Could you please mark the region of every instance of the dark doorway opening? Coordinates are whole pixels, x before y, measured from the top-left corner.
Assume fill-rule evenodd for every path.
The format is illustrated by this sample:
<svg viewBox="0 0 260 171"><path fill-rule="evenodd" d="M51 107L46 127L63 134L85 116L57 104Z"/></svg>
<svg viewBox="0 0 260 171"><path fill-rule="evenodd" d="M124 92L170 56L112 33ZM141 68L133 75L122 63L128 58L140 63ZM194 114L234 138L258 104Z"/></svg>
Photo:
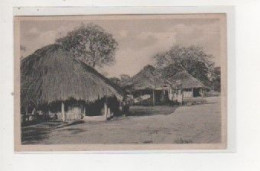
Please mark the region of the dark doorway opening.
<svg viewBox="0 0 260 171"><path fill-rule="evenodd" d="M200 88L194 88L193 91L193 97L197 97L201 96L200 92Z"/></svg>

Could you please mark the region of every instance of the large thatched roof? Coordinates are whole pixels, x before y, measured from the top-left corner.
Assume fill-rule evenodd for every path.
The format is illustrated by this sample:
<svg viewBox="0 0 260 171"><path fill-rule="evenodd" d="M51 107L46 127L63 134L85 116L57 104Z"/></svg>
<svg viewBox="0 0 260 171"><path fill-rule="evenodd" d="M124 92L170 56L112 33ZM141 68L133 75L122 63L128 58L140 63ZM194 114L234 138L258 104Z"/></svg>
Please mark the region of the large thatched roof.
<svg viewBox="0 0 260 171"><path fill-rule="evenodd" d="M125 86L132 86L130 87L134 90L154 89L161 88L165 85L165 81L164 80L161 76L159 72L152 66L150 65L146 65L141 71L135 75L126 83L125 82Z"/></svg>
<svg viewBox="0 0 260 171"><path fill-rule="evenodd" d="M181 71L183 72L179 72L173 76L168 78L169 81L174 85L176 85L181 84L182 88L186 89L191 88L204 88L202 87L206 88L204 84L202 82L195 78L187 72L185 71Z"/></svg>
<svg viewBox="0 0 260 171"><path fill-rule="evenodd" d="M21 62L21 102L24 103L31 101L36 104L40 104L49 103L56 101L65 101L69 99L81 100L87 102L92 102L102 98L106 96L115 96L121 100L123 96L123 91L119 87L115 85L109 80L92 68L82 62L75 59L71 57L70 53L64 50L58 45L53 44L55 45L50 45L38 50L31 55L25 58Z"/></svg>

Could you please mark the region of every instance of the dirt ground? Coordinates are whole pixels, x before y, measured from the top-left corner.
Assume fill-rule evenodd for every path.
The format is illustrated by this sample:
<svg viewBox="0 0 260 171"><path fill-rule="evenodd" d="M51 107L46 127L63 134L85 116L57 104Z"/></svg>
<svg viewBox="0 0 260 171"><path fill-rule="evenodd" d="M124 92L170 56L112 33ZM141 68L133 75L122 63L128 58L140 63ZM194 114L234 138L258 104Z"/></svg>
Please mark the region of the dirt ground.
<svg viewBox="0 0 260 171"><path fill-rule="evenodd" d="M23 128L23 144L102 144L134 143L173 143L177 144L184 143L217 143L221 141L221 125L220 102L220 97L211 97L206 99L207 103L206 104L187 106L174 107L170 106L156 106L152 107L136 106L131 106L130 111L131 111L130 116L114 118L115 119L109 121L89 122L84 122L84 121L67 126L57 128L58 123L44 123Z"/></svg>

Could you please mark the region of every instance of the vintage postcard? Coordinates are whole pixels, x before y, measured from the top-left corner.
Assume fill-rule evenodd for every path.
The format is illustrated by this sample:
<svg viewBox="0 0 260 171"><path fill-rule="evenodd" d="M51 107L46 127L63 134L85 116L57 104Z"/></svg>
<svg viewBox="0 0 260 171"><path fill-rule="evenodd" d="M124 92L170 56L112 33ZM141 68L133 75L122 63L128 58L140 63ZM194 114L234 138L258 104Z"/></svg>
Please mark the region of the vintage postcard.
<svg viewBox="0 0 260 171"><path fill-rule="evenodd" d="M195 14L137 15L96 15L74 16L14 16L15 72L15 133L15 151L76 151L99 150L142 150L225 149L227 145L227 35L226 13L211 14L207 13Z"/></svg>

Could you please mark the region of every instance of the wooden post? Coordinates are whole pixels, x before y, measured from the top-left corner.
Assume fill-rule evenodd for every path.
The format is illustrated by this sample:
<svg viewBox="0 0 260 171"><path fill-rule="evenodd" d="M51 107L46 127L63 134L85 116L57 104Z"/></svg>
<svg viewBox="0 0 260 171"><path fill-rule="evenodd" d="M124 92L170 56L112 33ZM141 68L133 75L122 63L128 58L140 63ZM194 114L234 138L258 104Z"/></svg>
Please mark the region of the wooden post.
<svg viewBox="0 0 260 171"><path fill-rule="evenodd" d="M183 101L184 97L183 89L180 90L181 94L181 105L183 105Z"/></svg>
<svg viewBox="0 0 260 171"><path fill-rule="evenodd" d="M46 114L45 112L44 117L45 122L46 121L49 115L50 116L51 116L51 112L49 106L48 108L48 113ZM55 112L55 119L59 119L57 118L59 117L56 118L57 114Z"/></svg>
<svg viewBox="0 0 260 171"><path fill-rule="evenodd" d="M36 112L36 108L34 107L31 114L31 119L34 120L36 119L36 115L35 117Z"/></svg>
<svg viewBox="0 0 260 171"><path fill-rule="evenodd" d="M155 94L154 90L152 90L153 96L153 105L155 105Z"/></svg>
<svg viewBox="0 0 260 171"><path fill-rule="evenodd" d="M107 105L105 101L104 106L104 115L106 119L107 117Z"/></svg>
<svg viewBox="0 0 260 171"><path fill-rule="evenodd" d="M205 92L203 88L201 88L201 96L204 97L204 94Z"/></svg>
<svg viewBox="0 0 260 171"><path fill-rule="evenodd" d="M61 103L61 108L62 118L63 122L66 121L65 107L64 102Z"/></svg>
<svg viewBox="0 0 260 171"><path fill-rule="evenodd" d="M192 97L194 97L194 91L192 87Z"/></svg>
<svg viewBox="0 0 260 171"><path fill-rule="evenodd" d="M105 118L110 118L111 117L110 108L108 108L107 117Z"/></svg>
<svg viewBox="0 0 260 171"><path fill-rule="evenodd" d="M81 120L82 119L86 116L86 107L84 103L83 108L83 116L81 116Z"/></svg>

